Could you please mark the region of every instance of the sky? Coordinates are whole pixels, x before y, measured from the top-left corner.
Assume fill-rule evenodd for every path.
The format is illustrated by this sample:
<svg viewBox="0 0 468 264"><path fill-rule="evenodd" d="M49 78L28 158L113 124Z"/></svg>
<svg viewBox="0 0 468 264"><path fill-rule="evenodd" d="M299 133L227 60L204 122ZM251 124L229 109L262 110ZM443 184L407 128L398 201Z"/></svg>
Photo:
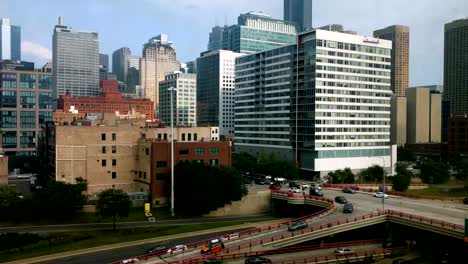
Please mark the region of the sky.
<svg viewBox="0 0 468 264"><path fill-rule="evenodd" d="M134 55L141 55L143 44L152 37L163 33L168 34L170 40L174 41L179 62L185 62L196 59L202 51L206 50L210 30L214 25L236 24L238 15L250 11L261 11L279 19L283 19L283 0L237 0L233 1L221 0L78 0L0 0L0 17L9 17L12 24L22 26L22 59L35 62L38 68L51 59L53 27L57 24L58 16L64 16L65 25L84 31L98 32L100 53L109 54L110 59L113 51L121 47L129 47ZM394 24L406 25L410 27L410 86L437 84L443 84L443 68L444 24L457 19L468 17L468 0L393 0L389 1L373 0L314 0L313 5L313 27L329 24L341 24L347 29L357 31L360 35L371 36L373 31Z"/></svg>

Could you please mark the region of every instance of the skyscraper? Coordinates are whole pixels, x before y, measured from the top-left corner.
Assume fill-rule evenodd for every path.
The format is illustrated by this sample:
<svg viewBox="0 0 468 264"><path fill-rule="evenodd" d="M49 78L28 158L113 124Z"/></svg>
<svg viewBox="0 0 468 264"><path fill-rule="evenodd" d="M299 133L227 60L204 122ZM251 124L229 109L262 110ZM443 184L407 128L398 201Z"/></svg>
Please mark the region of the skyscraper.
<svg viewBox="0 0 468 264"><path fill-rule="evenodd" d="M361 170L373 164L383 165L388 171L392 167L390 157L390 88L391 42L362 36L321 30L314 30L298 35L298 44L286 46L236 58L235 88L235 126L236 152L249 152L253 154L262 152L273 153L281 159L298 161L301 169L315 172L325 175L330 171L347 167L353 170ZM339 59L329 59L338 54ZM296 59L297 53L302 55Z"/></svg>
<svg viewBox="0 0 468 264"><path fill-rule="evenodd" d="M406 96L406 89L408 88L409 72L409 27L405 26L398 25L394 25L386 28L374 31L374 37L381 39L392 40L392 54L391 83L392 91L398 96Z"/></svg>
<svg viewBox="0 0 468 264"><path fill-rule="evenodd" d="M298 30L301 32L312 28L312 0L284 0L284 20L288 21L293 22L298 26Z"/></svg>
<svg viewBox="0 0 468 264"><path fill-rule="evenodd" d="M55 26L53 37L53 86L58 95L69 93L74 96L93 96L99 94L99 50L98 33L94 32L84 32L72 29L64 25L63 21L63 17L59 17L59 24Z"/></svg>
<svg viewBox="0 0 468 264"><path fill-rule="evenodd" d="M109 68L109 56L107 54L103 54L99 53L99 65L106 69L107 71Z"/></svg>
<svg viewBox="0 0 468 264"><path fill-rule="evenodd" d="M445 24L444 53L444 90L450 103L450 113L468 113L468 33L468 19L461 19Z"/></svg>
<svg viewBox="0 0 468 264"><path fill-rule="evenodd" d="M144 44L143 55L141 59L140 76L140 82L144 89L145 97L153 101L155 104L156 117L158 117L159 89L159 82L165 79L166 73L180 70L180 65L176 58L176 52L173 43L168 40L168 35L162 34L152 38L148 42Z"/></svg>
<svg viewBox="0 0 468 264"><path fill-rule="evenodd" d="M112 72L117 76L117 80L122 82L126 82L126 79L128 67L127 64L128 58L131 54L131 50L125 46L114 51L112 55Z"/></svg>
<svg viewBox="0 0 468 264"><path fill-rule="evenodd" d="M218 26L214 26L209 34L209 40L207 48L208 51L218 50L224 48L222 47L223 43L223 32L226 28L227 30L227 26L222 27Z"/></svg>
<svg viewBox="0 0 468 264"><path fill-rule="evenodd" d="M271 18L269 15L261 12L247 12L249 13L239 15L237 25L233 25L223 29L223 49L245 54L263 51L289 44L295 43L297 34L297 30L294 23Z"/></svg>
<svg viewBox="0 0 468 264"><path fill-rule="evenodd" d="M219 134L225 136L234 136L234 101L235 79L235 59L243 54L222 50L205 52L196 60L197 74L197 122L198 126L219 126Z"/></svg>
<svg viewBox="0 0 468 264"><path fill-rule="evenodd" d="M2 18L0 21L0 60L8 60L21 61L21 26L15 26L10 24L10 18Z"/></svg>

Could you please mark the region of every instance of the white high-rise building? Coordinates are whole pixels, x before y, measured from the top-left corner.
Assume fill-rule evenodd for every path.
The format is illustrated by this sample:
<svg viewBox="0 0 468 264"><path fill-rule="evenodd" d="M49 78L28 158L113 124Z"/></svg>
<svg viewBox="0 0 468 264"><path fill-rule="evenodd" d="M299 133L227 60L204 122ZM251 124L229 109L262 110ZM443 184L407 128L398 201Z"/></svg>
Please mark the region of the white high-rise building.
<svg viewBox="0 0 468 264"><path fill-rule="evenodd" d="M10 18L1 18L0 21L0 60L8 60L21 61L21 26L15 26L10 24Z"/></svg>
<svg viewBox="0 0 468 264"><path fill-rule="evenodd" d="M273 152L282 159L296 160L302 170L311 171L324 175L331 171L348 167L356 171L366 168L374 164L386 167L388 171L392 166L390 142L390 98L392 94L390 83L391 55L392 42L361 36L323 30L314 30L299 35L298 39L299 45L293 45L236 58L235 123L236 152L248 151L253 154L261 152ZM299 53L299 62L295 58L295 53Z"/></svg>
<svg viewBox="0 0 468 264"><path fill-rule="evenodd" d="M100 91L99 86L99 50L98 33L94 32L84 32L75 30L68 27L63 24L63 18L59 17L59 24L55 26L53 37L53 85L58 95L62 95L68 92L73 96L93 96L98 95Z"/></svg>
<svg viewBox="0 0 468 264"><path fill-rule="evenodd" d="M234 103L235 81L235 59L243 54L225 50L203 52L196 62L197 68L197 122L198 126L219 126L221 136L234 136Z"/></svg>

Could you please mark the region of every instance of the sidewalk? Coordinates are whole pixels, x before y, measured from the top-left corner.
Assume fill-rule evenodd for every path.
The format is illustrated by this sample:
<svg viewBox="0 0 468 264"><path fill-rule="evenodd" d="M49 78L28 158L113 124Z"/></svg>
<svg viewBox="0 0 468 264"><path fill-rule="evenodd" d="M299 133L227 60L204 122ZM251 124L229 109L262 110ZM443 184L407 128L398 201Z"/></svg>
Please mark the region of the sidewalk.
<svg viewBox="0 0 468 264"><path fill-rule="evenodd" d="M178 239L186 237L201 235L218 232L229 231L234 229L251 228L257 228L271 222L277 222L280 220L273 220L275 221L270 221L244 224L219 228L203 230L194 232L184 233L173 235L160 237L141 240L120 243L77 250L47 255L26 259L16 260L18 261L5 262L5 264L30 264L40 262L47 261L86 254L114 249L123 248L131 246L135 246L142 245L149 243L155 243L162 242L168 240Z"/></svg>

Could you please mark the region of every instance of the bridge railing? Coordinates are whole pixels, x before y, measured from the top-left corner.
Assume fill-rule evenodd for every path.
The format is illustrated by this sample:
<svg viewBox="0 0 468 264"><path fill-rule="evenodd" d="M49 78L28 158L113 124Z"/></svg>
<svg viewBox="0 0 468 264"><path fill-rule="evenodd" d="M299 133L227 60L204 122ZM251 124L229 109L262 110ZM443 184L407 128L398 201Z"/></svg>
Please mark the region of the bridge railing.
<svg viewBox="0 0 468 264"><path fill-rule="evenodd" d="M438 226L444 227L450 229L457 230L461 232L463 232L464 228L464 226L459 224L450 223L445 221L440 220L416 215L403 212L399 211L390 210L386 210L386 214L390 216L395 216L411 220Z"/></svg>

